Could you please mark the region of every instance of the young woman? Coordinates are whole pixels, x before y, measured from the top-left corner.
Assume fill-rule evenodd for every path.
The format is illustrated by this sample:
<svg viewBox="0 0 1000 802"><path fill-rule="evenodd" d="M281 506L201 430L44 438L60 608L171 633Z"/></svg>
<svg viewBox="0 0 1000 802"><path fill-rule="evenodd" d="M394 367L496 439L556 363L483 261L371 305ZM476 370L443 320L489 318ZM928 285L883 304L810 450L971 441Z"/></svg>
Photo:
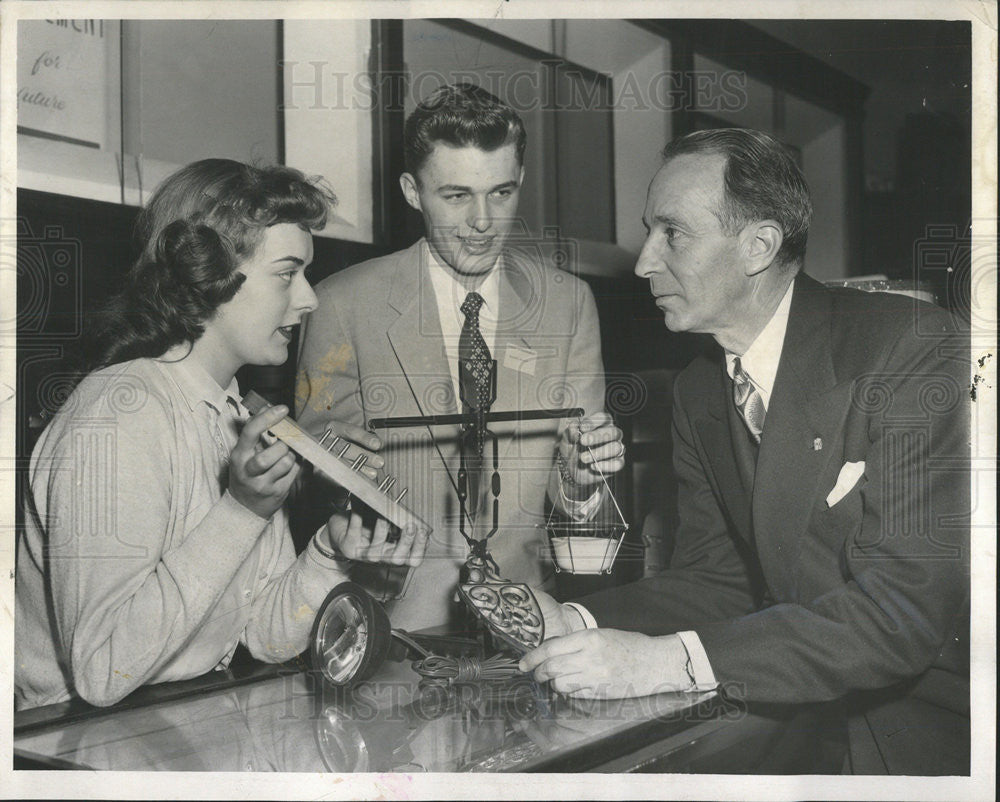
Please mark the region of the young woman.
<svg viewBox="0 0 1000 802"><path fill-rule="evenodd" d="M281 406L250 417L242 406L234 373L245 364L283 364L294 329L317 302L303 271L314 255L310 230L323 228L332 196L293 168L261 168L214 158L187 166L163 182L139 220L142 251L124 289L96 319L88 339L88 372L54 417L32 453L24 532L18 544L15 633L15 690L18 709L80 697L98 706L114 703L142 684L186 679L228 665L239 642L261 661L284 661L305 649L316 611L331 588L345 578L334 555L339 551L357 559L416 564L422 558L427 532L404 531L397 544L388 543L386 521L367 528L358 516L334 515L296 558L283 505L299 468L286 445L261 436L288 412Z"/></svg>

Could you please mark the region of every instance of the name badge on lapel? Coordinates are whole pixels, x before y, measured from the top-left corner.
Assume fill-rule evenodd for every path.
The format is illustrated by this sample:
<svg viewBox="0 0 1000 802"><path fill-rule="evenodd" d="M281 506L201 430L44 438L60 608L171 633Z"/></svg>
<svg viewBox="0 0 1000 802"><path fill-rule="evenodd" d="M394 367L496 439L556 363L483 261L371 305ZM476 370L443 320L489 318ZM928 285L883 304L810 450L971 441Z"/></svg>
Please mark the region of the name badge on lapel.
<svg viewBox="0 0 1000 802"><path fill-rule="evenodd" d="M522 373L529 375L534 376L536 367L537 357L537 353L528 347L515 345L508 345L504 353L503 363L504 367Z"/></svg>

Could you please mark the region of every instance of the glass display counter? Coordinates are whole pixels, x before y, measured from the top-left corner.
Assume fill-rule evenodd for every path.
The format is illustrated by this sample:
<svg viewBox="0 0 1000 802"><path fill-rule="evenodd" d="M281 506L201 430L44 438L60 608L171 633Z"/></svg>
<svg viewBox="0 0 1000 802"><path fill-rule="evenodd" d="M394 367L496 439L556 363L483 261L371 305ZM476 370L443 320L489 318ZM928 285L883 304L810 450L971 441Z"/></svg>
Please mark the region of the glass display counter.
<svg viewBox="0 0 1000 802"><path fill-rule="evenodd" d="M217 672L190 681L143 687L113 707L97 708L75 701L22 711L14 716L14 769L46 769L299 772L633 771L751 771L759 749L778 725L749 715L713 693L672 693L627 700L575 700L555 693L525 677L506 682L455 686L422 684L408 664L386 663L372 679L351 689L330 687L318 672L296 663L279 666L250 665Z"/></svg>

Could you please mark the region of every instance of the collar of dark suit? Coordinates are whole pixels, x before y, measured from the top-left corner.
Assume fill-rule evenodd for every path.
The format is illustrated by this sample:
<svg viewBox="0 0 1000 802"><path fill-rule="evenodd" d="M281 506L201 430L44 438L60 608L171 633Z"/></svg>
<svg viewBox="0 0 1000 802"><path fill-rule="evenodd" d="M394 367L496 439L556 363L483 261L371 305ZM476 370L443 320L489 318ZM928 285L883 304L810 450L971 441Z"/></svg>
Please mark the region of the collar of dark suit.
<svg viewBox="0 0 1000 802"><path fill-rule="evenodd" d="M832 348L832 328L837 322L833 320L830 291L817 281L801 273L796 278L789 318L774 386L765 420L765 432L761 447L761 460L767 463L774 450L781 452L806 446L791 439L827 435L836 428L845 411L839 404L830 404L828 396L838 384Z"/></svg>
<svg viewBox="0 0 1000 802"><path fill-rule="evenodd" d="M814 503L818 477L833 453L847 408L842 395L850 389L838 386L831 347L831 330L835 324L829 291L816 281L802 274L796 277L788 323L756 465L756 476L767 480L754 482L752 508L736 468L740 459L734 448L734 432L743 433L740 418L729 414L732 403L732 387L727 375L721 348L717 348L711 364L703 364L696 369L711 372L717 390L704 396L698 428L720 489L740 532L750 541L752 532L757 531L757 546L764 562L779 562L792 554L773 550L793 546L779 533L800 532ZM748 526L748 516L752 509L753 527Z"/></svg>
<svg viewBox="0 0 1000 802"><path fill-rule="evenodd" d="M742 455L735 437L745 437L742 421L733 412L732 385L726 373L722 349L716 346L713 355L691 364L688 380L689 412L700 437L709 468L736 530L747 542L754 543L763 564L772 568L768 579L772 591L785 595L792 593L787 575L773 566L792 565L800 543L798 534L804 531L818 494L830 489L819 487L819 479L830 460L836 457L849 404L850 381L837 383L830 337L838 322L834 319L830 291L806 275L797 276L784 342L756 463L752 494L748 495L748 485L740 470Z"/></svg>
<svg viewBox="0 0 1000 802"><path fill-rule="evenodd" d="M756 482L753 500L753 522L762 563L773 565L793 563L810 515L817 501L830 488L821 486L820 480L831 460L836 460L844 439L843 429L849 409L850 381L838 382L832 345L834 327L845 323L834 319L831 292L808 276L800 275L796 279L789 320L774 389L766 415L756 468L758 477L766 477L766 481ZM779 583L771 589L784 593L791 591Z"/></svg>
<svg viewBox="0 0 1000 802"><path fill-rule="evenodd" d="M806 379L814 392L822 392L834 386L837 380L830 346L831 342L832 309L829 290L817 281L800 272L795 279L790 312L774 387L776 392L789 383Z"/></svg>

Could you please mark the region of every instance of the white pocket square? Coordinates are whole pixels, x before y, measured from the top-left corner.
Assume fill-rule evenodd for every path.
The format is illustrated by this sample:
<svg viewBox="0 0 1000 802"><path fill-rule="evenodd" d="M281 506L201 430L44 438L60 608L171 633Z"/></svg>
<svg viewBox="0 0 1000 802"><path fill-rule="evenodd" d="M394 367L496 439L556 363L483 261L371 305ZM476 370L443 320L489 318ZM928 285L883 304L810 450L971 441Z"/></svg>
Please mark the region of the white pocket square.
<svg viewBox="0 0 1000 802"><path fill-rule="evenodd" d="M837 503L853 488L864 473L865 469L865 461L848 462L843 465L841 469L835 485L826 498L827 507L832 507Z"/></svg>

